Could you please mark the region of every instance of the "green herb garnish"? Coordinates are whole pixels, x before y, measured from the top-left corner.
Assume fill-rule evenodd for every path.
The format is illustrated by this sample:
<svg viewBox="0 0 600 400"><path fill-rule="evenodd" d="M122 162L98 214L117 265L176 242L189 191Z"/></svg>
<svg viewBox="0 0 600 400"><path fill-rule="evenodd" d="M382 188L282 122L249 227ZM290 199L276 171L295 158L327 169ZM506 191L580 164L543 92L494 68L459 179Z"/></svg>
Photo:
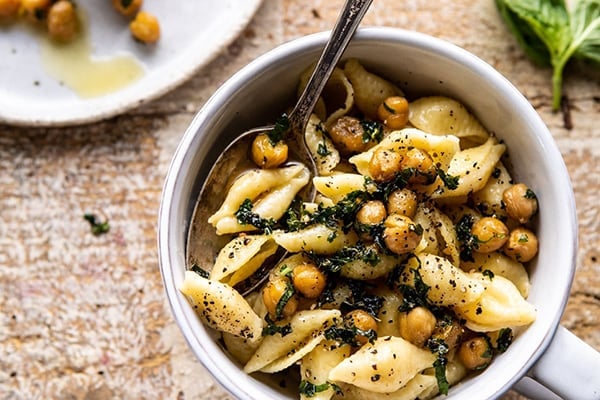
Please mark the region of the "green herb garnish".
<svg viewBox="0 0 600 400"><path fill-rule="evenodd" d="M496 342L496 348L497 352L502 353L506 351L508 347L512 344L513 338L513 332L511 328L504 328L499 331L499 333Z"/></svg>
<svg viewBox="0 0 600 400"><path fill-rule="evenodd" d="M536 193L532 191L532 190L528 188L525 193L524 197L527 199L537 199Z"/></svg>
<svg viewBox="0 0 600 400"><path fill-rule="evenodd" d="M261 217L257 214L252 211L253 205L251 199L245 199L242 203L239 208L235 213L238 222L243 225L251 225L257 228L262 231L266 234L272 233L274 225L277 222L272 219L266 219Z"/></svg>
<svg viewBox="0 0 600 400"><path fill-rule="evenodd" d="M464 261L474 261L472 254L473 250L478 248L479 242L476 236L472 235L472 228L474 221L474 217L469 214L465 214L459 221L455 226L455 230L457 234L457 238L460 242L461 246L460 258Z"/></svg>
<svg viewBox="0 0 600 400"><path fill-rule="evenodd" d="M265 317L265 321L267 322L267 326L264 327L262 333L263 336L270 336L274 335L278 333L283 337L287 335L292 332L291 324L289 323L282 325L278 325L270 319L268 313Z"/></svg>
<svg viewBox="0 0 600 400"><path fill-rule="evenodd" d="M288 280L287 280L286 284L286 288L284 292L280 298L276 306L276 319L281 319L283 311L283 310L288 302L292 297L295 293L295 289L292 283Z"/></svg>
<svg viewBox="0 0 600 400"><path fill-rule="evenodd" d="M110 229L109 221L107 220L103 222L98 221L97 217L93 214L89 213L85 213L83 217L86 220L90 223L92 233L97 236L103 234L107 233Z"/></svg>
<svg viewBox="0 0 600 400"><path fill-rule="evenodd" d="M285 134L290 128L290 122L288 117L285 113L278 117L272 130L266 133L272 145L274 146L282 140Z"/></svg>
<svg viewBox="0 0 600 400"><path fill-rule="evenodd" d="M453 176L445 173L442 169L438 168L437 173L447 189L452 190L453 190L457 189L459 181L460 176Z"/></svg>
<svg viewBox="0 0 600 400"><path fill-rule="evenodd" d="M436 354L437 358L433 365L435 371L435 375L437 382L438 388L440 393L446 395L448 394L449 387L449 383L446 378L447 355L449 351L449 347L445 341L439 338L431 338L425 343L432 353Z"/></svg>
<svg viewBox="0 0 600 400"><path fill-rule="evenodd" d="M302 380L299 385L299 393L307 397L314 397L318 393L325 391L331 388L337 393L341 393L341 388L337 385L333 383L327 382L317 385L305 380Z"/></svg>
<svg viewBox="0 0 600 400"><path fill-rule="evenodd" d="M487 269L483 271L482 274L487 277L491 280L493 279L495 275L494 274L491 270Z"/></svg>
<svg viewBox="0 0 600 400"><path fill-rule="evenodd" d="M193 264L190 268L191 271L196 273L202 277L202 278L209 279L210 274L209 273L209 272L200 267L196 264Z"/></svg>
<svg viewBox="0 0 600 400"><path fill-rule="evenodd" d="M573 10L568 10L564 0L496 0L497 7L505 22L527 54L535 63L545 66L551 66L553 70L552 78L553 98L552 106L555 111L560 107L562 95L562 77L564 68L568 61L573 57L600 63L600 2L596 0L575 0Z"/></svg>
<svg viewBox="0 0 600 400"><path fill-rule="evenodd" d="M362 120L360 123L363 129L363 134L362 139L363 143L373 142L378 143L383 139L383 128L382 124L376 121Z"/></svg>

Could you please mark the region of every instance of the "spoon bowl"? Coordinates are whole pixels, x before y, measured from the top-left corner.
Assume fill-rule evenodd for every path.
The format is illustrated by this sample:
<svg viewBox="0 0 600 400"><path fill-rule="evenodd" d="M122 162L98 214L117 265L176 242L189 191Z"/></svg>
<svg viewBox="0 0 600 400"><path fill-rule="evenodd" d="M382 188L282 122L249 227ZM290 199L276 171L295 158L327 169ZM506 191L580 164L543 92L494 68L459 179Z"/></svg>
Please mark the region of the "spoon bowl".
<svg viewBox="0 0 600 400"><path fill-rule="evenodd" d="M311 114L328 80L373 0L346 0L329 38L307 83L295 106L288 116L284 113L280 118L287 126L283 141L288 145L291 157L288 161L301 163L308 168L312 176L317 176L317 168L305 141L304 133ZM255 167L250 160L249 151L255 138L259 135L268 134L276 129L276 125L268 125L247 130L234 139L217 158L201 190L194 214L194 222L188 236L188 266L212 266L217 250L222 248L228 238L224 236L211 241L206 239L215 236L213 227L207 223L208 217L218 209L224 198L225 189L243 172ZM258 287L268 276L269 266L286 254L282 251L278 251L254 274L235 287L244 295ZM308 184L299 194L306 201L313 201L317 193L310 179Z"/></svg>

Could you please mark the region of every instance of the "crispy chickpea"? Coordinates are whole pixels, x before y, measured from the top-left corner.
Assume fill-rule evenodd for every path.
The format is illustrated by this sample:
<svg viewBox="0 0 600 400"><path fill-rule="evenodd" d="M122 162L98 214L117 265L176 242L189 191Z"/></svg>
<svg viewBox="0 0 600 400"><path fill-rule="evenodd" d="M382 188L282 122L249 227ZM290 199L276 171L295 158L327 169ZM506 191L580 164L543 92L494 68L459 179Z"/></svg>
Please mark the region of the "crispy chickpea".
<svg viewBox="0 0 600 400"><path fill-rule="evenodd" d="M370 331L371 330L377 332L377 322L369 313L365 311L360 309L356 309L347 314L346 317L347 321L349 321L351 325L364 332ZM363 344L367 343L368 339L365 335L356 335L356 339L359 343Z"/></svg>
<svg viewBox="0 0 600 400"><path fill-rule="evenodd" d="M426 341L430 338L436 327L436 319L431 311L424 307L417 307L406 313L401 313L399 320L400 336L406 340L419 347L423 347Z"/></svg>
<svg viewBox="0 0 600 400"><path fill-rule="evenodd" d="M460 325L458 321L453 319L449 321L445 320L438 320L436 327L432 335L432 338L439 339L445 342L450 349L454 349L458 344L461 339L464 332L464 328Z"/></svg>
<svg viewBox="0 0 600 400"><path fill-rule="evenodd" d="M144 43L155 43L160 38L160 26L156 17L149 13L142 11L140 11L129 25L131 32L134 38Z"/></svg>
<svg viewBox="0 0 600 400"><path fill-rule="evenodd" d="M56 40L66 42L72 40L76 35L78 28L77 14L73 5L69 0L59 0L50 7L47 17L47 27L50 37Z"/></svg>
<svg viewBox="0 0 600 400"><path fill-rule="evenodd" d="M506 208L507 214L513 219L523 224L529 221L536 212L538 207L537 200L535 193L524 184L520 183L512 186L504 191L503 196L503 202Z"/></svg>
<svg viewBox="0 0 600 400"><path fill-rule="evenodd" d="M51 0L21 0L21 11L24 16L30 21L35 22L40 22L44 20L51 4Z"/></svg>
<svg viewBox="0 0 600 400"><path fill-rule="evenodd" d="M322 292L326 285L326 278L322 271L313 263L305 263L297 266L293 269L292 280L295 289L305 297L313 299L318 297Z"/></svg>
<svg viewBox="0 0 600 400"><path fill-rule="evenodd" d="M21 5L21 0L0 0L0 18L13 18L17 16L19 9Z"/></svg>
<svg viewBox="0 0 600 400"><path fill-rule="evenodd" d="M267 134L260 134L255 137L252 143L251 152L253 161L261 168L275 168L282 164L287 160L288 154L288 146L282 140L274 144Z"/></svg>
<svg viewBox="0 0 600 400"><path fill-rule="evenodd" d="M356 118L348 116L343 116L335 121L329 130L329 133L332 140L341 153L347 155L364 151L369 143L363 140L364 133L364 129L359 120Z"/></svg>
<svg viewBox="0 0 600 400"><path fill-rule="evenodd" d="M398 96L393 96L385 99L377 109L377 115L385 125L391 129L399 129L404 127L408 123L409 109L408 101L404 97Z"/></svg>
<svg viewBox="0 0 600 400"><path fill-rule="evenodd" d="M417 204L417 197L416 193L408 189L404 188L393 191L389 196L387 202L387 210L390 214L395 213L399 214L404 215L410 218L413 218L416 212Z"/></svg>
<svg viewBox="0 0 600 400"><path fill-rule="evenodd" d="M386 149L378 149L373 154L368 167L371 177L378 182L385 182L393 179L397 173L401 170L402 155L392 150Z"/></svg>
<svg viewBox="0 0 600 400"><path fill-rule="evenodd" d="M505 244L508 239L509 230L503 222L497 218L493 217L484 217L475 222L472 227L472 234L477 240L477 246L476 251L483 253L487 253L495 251L501 248Z"/></svg>
<svg viewBox="0 0 600 400"><path fill-rule="evenodd" d="M434 161L428 153L418 148L413 148L405 153L401 163L401 170L410 169L408 168L415 170L415 175L408 180L412 183L426 184L431 183L434 181L437 174Z"/></svg>
<svg viewBox="0 0 600 400"><path fill-rule="evenodd" d="M457 353L460 361L464 364L467 369L474 370L481 370L488 366L491 361L493 353L489 343L484 337L476 337L466 341L461 344Z"/></svg>
<svg viewBox="0 0 600 400"><path fill-rule="evenodd" d="M369 200L360 209L356 215L356 220L358 223L358 230L362 238L368 240L372 239L369 233L369 228L383 222L387 215L384 203L378 200Z"/></svg>
<svg viewBox="0 0 600 400"><path fill-rule="evenodd" d="M275 318L279 317L277 314L277 306L283 295L288 289L289 280L280 278L268 282L262 290L262 295L264 303L271 317ZM298 307L298 300L296 296L291 296L283 308L280 316L286 318L292 316L296 311Z"/></svg>
<svg viewBox="0 0 600 400"><path fill-rule="evenodd" d="M408 217L398 214L390 214L384 222L384 227L383 236L385 244L389 250L396 254L405 254L414 250L418 245L422 238L422 229L420 225L416 224Z"/></svg>
<svg viewBox="0 0 600 400"><path fill-rule="evenodd" d="M538 251L538 240L535 234L531 231L523 227L519 227L512 230L509 235L508 239L504 246L504 253L508 256L516 261L523 262L527 262L534 258Z"/></svg>
<svg viewBox="0 0 600 400"><path fill-rule="evenodd" d="M114 8L121 14L127 17L133 17L141 8L143 0L113 0L112 3Z"/></svg>

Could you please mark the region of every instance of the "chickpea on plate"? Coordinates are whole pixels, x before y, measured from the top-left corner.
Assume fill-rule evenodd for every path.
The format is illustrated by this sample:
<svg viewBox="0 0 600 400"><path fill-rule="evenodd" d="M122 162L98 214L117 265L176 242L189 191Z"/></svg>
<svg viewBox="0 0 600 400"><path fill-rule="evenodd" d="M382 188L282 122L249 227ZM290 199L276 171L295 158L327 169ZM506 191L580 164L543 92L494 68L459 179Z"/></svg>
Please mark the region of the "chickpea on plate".
<svg viewBox="0 0 600 400"><path fill-rule="evenodd" d="M23 19L30 23L44 27L50 38L59 42L69 42L75 39L80 29L81 22L76 9L76 3L69 0L0 0L0 21L15 21L19 19ZM112 4L115 10L125 17L132 19L128 26L134 39L143 43L156 43L160 37L160 25L158 20L154 15L142 10L143 0L113 0Z"/></svg>

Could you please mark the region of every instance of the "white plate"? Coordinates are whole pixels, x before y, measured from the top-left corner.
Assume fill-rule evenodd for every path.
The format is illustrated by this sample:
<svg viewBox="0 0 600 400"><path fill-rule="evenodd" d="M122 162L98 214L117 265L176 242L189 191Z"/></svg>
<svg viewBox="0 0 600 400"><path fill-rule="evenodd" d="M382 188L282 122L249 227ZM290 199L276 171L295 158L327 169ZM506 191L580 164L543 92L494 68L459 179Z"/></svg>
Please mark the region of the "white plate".
<svg viewBox="0 0 600 400"><path fill-rule="evenodd" d="M22 125L49 126L66 125L95 121L116 115L163 94L188 78L201 67L213 59L222 49L233 41L250 20L260 4L262 0L221 0L215 1L193 0L168 1L145 0L143 9L157 16L161 25L161 37L156 45L148 46L135 42L129 32L126 19L113 10L109 0L80 0L76 3L84 10L89 20L87 24L93 48L92 53L94 58L109 58L121 54L131 54L140 62L145 71L138 80L122 88L99 97L83 98L50 75L42 63L40 40L31 30L26 29L24 21L8 25L0 25L0 122Z"/></svg>

